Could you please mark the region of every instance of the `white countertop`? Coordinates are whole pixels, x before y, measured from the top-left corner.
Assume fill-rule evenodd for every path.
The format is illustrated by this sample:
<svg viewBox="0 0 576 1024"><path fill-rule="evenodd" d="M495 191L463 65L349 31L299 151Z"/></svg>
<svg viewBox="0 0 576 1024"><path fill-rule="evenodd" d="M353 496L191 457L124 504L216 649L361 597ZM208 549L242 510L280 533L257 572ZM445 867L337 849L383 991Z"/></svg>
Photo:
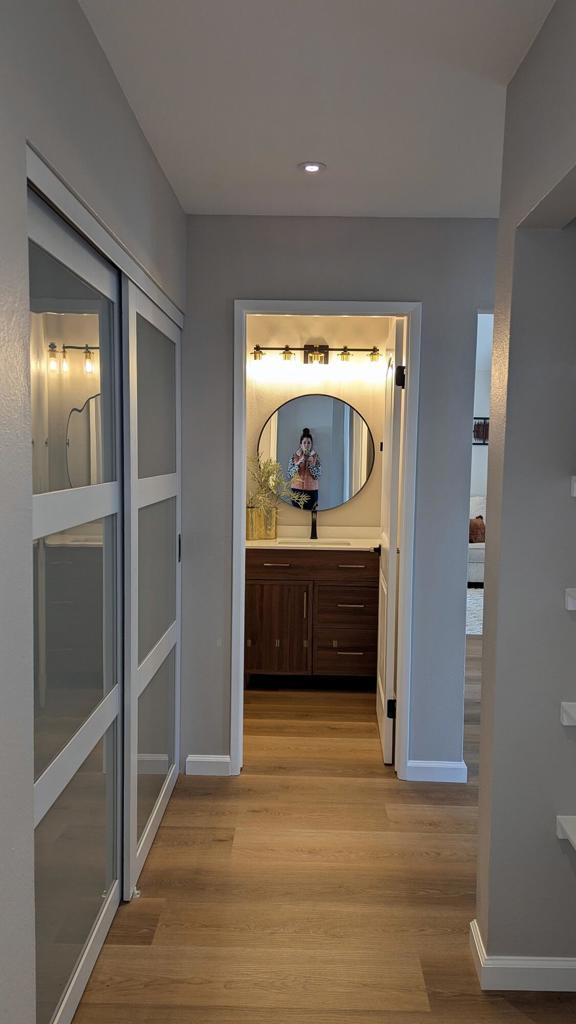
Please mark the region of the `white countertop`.
<svg viewBox="0 0 576 1024"><path fill-rule="evenodd" d="M314 540L303 538L279 538L272 540L246 540L247 549L269 549L274 548L288 550L292 549L357 550L369 551L377 547L380 543L380 539L376 536L369 538L348 537L344 538L325 537Z"/></svg>

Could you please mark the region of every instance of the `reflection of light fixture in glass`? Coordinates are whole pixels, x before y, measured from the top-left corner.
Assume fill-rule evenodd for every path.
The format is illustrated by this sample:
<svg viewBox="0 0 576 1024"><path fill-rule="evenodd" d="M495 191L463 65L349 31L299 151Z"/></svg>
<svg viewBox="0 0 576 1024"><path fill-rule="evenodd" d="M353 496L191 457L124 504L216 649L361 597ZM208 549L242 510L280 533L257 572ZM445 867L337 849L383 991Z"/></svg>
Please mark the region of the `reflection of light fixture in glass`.
<svg viewBox="0 0 576 1024"><path fill-rule="evenodd" d="M50 343L49 347L48 368L49 372L54 373L58 371L58 362L57 347L55 343Z"/></svg>
<svg viewBox="0 0 576 1024"><path fill-rule="evenodd" d="M380 353L379 349L375 346L374 346L371 351L369 357L372 362L376 362L378 361L380 357Z"/></svg>
<svg viewBox="0 0 576 1024"><path fill-rule="evenodd" d="M339 354L339 359L343 362L348 362L350 359L350 351L347 346L344 346Z"/></svg>
<svg viewBox="0 0 576 1024"><path fill-rule="evenodd" d="M92 354L87 344L85 348L84 369L84 373L91 376L94 372L94 366Z"/></svg>
<svg viewBox="0 0 576 1024"><path fill-rule="evenodd" d="M283 360L288 361L290 361L293 357L293 353L289 346L287 344L284 348L282 355Z"/></svg>
<svg viewBox="0 0 576 1024"><path fill-rule="evenodd" d="M62 350L61 371L68 374L70 366L69 361L67 354L66 348L63 344Z"/></svg>
<svg viewBox="0 0 576 1024"><path fill-rule="evenodd" d="M255 361L258 361L262 359L263 353L261 348L258 344L254 348L253 353L253 357Z"/></svg>

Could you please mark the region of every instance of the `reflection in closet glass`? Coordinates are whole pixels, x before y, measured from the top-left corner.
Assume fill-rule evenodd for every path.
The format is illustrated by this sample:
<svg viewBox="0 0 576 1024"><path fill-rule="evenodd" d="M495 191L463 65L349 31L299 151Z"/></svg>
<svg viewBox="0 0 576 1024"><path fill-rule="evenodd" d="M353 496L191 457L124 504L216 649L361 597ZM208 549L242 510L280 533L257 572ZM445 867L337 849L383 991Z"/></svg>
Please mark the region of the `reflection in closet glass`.
<svg viewBox="0 0 576 1024"><path fill-rule="evenodd" d="M116 683L116 516L110 516L38 539L34 544L35 654L35 779L41 774Z"/></svg>
<svg viewBox="0 0 576 1024"><path fill-rule="evenodd" d="M37 1024L49 1024L117 874L115 776L116 728L114 724L96 745L80 769L35 829L36 966L37 974Z"/></svg>
<svg viewBox="0 0 576 1024"><path fill-rule="evenodd" d="M138 398L138 477L143 478L176 473L176 345L142 316L137 315L137 376Z"/></svg>
<svg viewBox="0 0 576 1024"><path fill-rule="evenodd" d="M31 379L33 466L33 489L36 494L111 481L115 478L113 444L113 377L111 356L112 302L33 242L29 242L29 255L31 299Z"/></svg>
<svg viewBox="0 0 576 1024"><path fill-rule="evenodd" d="M174 648L163 663L139 698L138 707L138 769L137 792L137 838L140 839L151 814L167 774L174 763L175 751L175 653Z"/></svg>
<svg viewBox="0 0 576 1024"><path fill-rule="evenodd" d="M138 516L138 650L140 664L176 619L176 498L170 498L139 509Z"/></svg>

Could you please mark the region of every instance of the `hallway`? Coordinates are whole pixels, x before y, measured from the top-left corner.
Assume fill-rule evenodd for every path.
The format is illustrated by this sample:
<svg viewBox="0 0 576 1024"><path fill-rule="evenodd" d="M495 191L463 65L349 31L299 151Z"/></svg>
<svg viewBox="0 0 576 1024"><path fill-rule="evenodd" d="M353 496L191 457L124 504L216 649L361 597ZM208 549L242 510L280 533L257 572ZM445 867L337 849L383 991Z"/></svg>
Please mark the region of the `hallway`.
<svg viewBox="0 0 576 1024"><path fill-rule="evenodd" d="M74 1021L78 1024L493 1024L568 1024L576 1019L576 996L490 995L480 993L468 946L468 925L474 914L475 841L481 637L468 640L466 731L466 754L472 780L466 787L399 783L380 759L373 694L259 691L246 693L246 767L240 779L180 779L140 880L141 898L120 909Z"/></svg>

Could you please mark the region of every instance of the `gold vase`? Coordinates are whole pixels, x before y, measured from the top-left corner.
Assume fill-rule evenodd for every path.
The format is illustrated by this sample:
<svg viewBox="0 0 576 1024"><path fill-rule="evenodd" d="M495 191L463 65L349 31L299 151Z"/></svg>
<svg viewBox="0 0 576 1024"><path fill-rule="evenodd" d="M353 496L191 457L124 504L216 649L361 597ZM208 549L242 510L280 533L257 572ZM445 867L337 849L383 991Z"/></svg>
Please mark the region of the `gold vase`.
<svg viewBox="0 0 576 1024"><path fill-rule="evenodd" d="M277 534L277 508L274 507L267 510L257 508L247 507L246 512L246 534L247 540L272 540L276 538Z"/></svg>

